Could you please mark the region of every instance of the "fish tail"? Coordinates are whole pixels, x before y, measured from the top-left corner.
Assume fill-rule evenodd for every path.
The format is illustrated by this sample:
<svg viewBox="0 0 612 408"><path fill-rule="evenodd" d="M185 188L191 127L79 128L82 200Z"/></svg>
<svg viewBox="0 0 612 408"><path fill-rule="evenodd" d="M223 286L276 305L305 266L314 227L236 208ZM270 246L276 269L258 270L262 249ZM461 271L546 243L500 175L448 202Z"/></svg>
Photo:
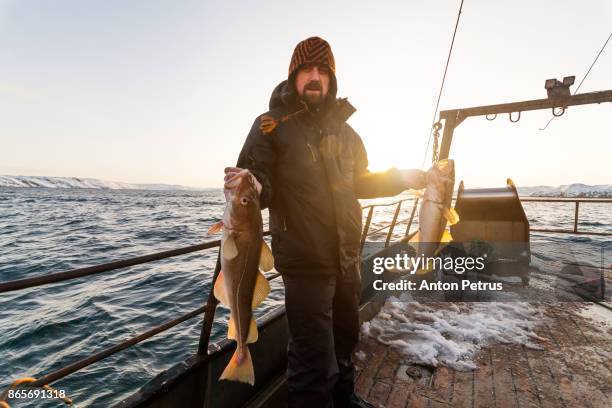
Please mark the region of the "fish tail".
<svg viewBox="0 0 612 408"><path fill-rule="evenodd" d="M220 379L237 381L254 385L255 379L253 364L248 347L244 347L243 349L237 348L221 376Z"/></svg>

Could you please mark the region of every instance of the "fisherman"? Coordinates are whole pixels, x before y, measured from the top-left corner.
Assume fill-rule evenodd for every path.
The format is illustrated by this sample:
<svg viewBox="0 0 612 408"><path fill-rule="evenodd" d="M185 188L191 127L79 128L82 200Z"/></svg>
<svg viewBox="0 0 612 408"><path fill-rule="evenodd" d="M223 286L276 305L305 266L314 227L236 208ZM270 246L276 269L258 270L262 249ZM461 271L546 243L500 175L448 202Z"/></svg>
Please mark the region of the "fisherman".
<svg viewBox="0 0 612 408"><path fill-rule="evenodd" d="M337 86L335 61L329 43L318 37L311 37L297 44L290 62L287 80L282 81L272 92L268 112L256 118L239 156L237 167L225 168L225 181L231 180L241 169L248 169L256 178L262 208L269 208L272 246L276 269L281 273L284 282L286 313L289 329L287 380L289 407L369 407L373 406L355 394L352 354L358 342L359 330L358 310L361 288L360 265L360 240L362 229L362 211L357 199L393 196L407 189L425 188L426 179L424 171L391 169L380 173L369 172L366 150L360 136L345 122L355 110L346 99L336 99Z"/></svg>

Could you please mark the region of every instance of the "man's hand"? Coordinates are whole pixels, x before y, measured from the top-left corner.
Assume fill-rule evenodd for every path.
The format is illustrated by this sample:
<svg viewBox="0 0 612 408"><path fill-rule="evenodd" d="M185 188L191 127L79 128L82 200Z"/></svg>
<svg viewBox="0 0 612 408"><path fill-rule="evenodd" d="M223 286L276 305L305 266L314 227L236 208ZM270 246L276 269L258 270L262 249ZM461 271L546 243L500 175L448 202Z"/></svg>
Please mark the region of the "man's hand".
<svg viewBox="0 0 612 408"><path fill-rule="evenodd" d="M409 170L400 170L401 174L401 178L403 182L406 189L410 189L419 190L425 188L427 184L427 172L422 171L417 169L411 169Z"/></svg>
<svg viewBox="0 0 612 408"><path fill-rule="evenodd" d="M245 169L240 168L236 167L226 167L224 170L225 175L224 178L224 183L227 183L229 181L241 172L245 170ZM248 171L252 178L254 182L257 191L261 196L262 186L255 176L248 170L245 171Z"/></svg>

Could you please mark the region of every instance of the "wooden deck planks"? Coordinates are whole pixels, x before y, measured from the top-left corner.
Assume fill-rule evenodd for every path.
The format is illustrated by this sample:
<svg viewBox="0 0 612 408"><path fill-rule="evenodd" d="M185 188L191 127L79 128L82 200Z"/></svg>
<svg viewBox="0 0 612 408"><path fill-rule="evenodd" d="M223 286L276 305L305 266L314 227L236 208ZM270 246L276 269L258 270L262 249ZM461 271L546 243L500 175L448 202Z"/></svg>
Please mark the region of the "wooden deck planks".
<svg viewBox="0 0 612 408"><path fill-rule="evenodd" d="M433 381L432 391L432 396L436 400L430 400L430 407L435 408L448 407L452 393L453 385L453 371L446 367L440 367L435 371ZM438 402L443 401L445 402Z"/></svg>
<svg viewBox="0 0 612 408"><path fill-rule="evenodd" d="M510 366L510 362L508 358L508 347L505 345L496 345L491 348L491 357L493 377L493 386L495 398L495 406L500 407L517 407L518 404L514 381Z"/></svg>
<svg viewBox="0 0 612 408"><path fill-rule="evenodd" d="M376 381L371 389L369 394L368 399L372 404L377 405L385 406L388 398L391 391L392 386L388 383L380 381Z"/></svg>
<svg viewBox="0 0 612 408"><path fill-rule="evenodd" d="M523 346L523 352L531 373L532 380L537 388L543 408L552 407L566 407L561 399L556 381L543 358L545 352L528 349Z"/></svg>
<svg viewBox="0 0 612 408"><path fill-rule="evenodd" d="M367 398L371 389L374 385L376 375L378 371L379 367L387 353L388 352L387 347L381 344L375 344L373 348L371 348L368 354L367 364L360 372L356 380L355 389L356 393L365 398Z"/></svg>
<svg viewBox="0 0 612 408"><path fill-rule="evenodd" d="M545 358L552 375L556 378L559 390L560 396L566 406L572 407L576 406L593 407L592 399L595 389L591 389L590 395L585 395L585 390L590 387L586 384L584 384L580 376L574 376L569 371L569 364L565 350L570 351L582 347L588 346L590 343L584 333L570 318L571 314L552 311L550 315L554 318L553 322L547 325L551 335L555 338L557 347L560 352L555 358L547 357Z"/></svg>
<svg viewBox="0 0 612 408"><path fill-rule="evenodd" d="M397 369L400 363L400 355L396 351L389 349L382 363L381 364L376 376L377 380L386 382L392 385L395 380Z"/></svg>
<svg viewBox="0 0 612 408"><path fill-rule="evenodd" d="M523 353L521 345L512 345L508 347L508 352L507 354L515 385L517 402L520 408L531 408L542 407L537 386L532 379L528 363Z"/></svg>
<svg viewBox="0 0 612 408"><path fill-rule="evenodd" d="M386 407L391 408L405 408L410 397L413 389L414 388L403 384L394 384L388 398L387 402Z"/></svg>
<svg viewBox="0 0 612 408"><path fill-rule="evenodd" d="M454 407L473 407L474 376L474 372L472 371L465 372L455 371L454 374L454 383L452 397L451 401Z"/></svg>
<svg viewBox="0 0 612 408"><path fill-rule="evenodd" d="M356 389L358 393L379 407L403 408L410 407L444 408L449 407L499 407L541 408L552 407L587 407L600 408L612 406L611 371L607 365L612 362L606 357L611 351L610 332L593 330L593 324L580 320L579 315L570 313L563 306L546 310L548 320L537 328L537 335L548 340L539 342L544 350L536 350L520 345L494 344L481 350L476 362L478 368L471 372L459 372L446 367L439 367L433 370L413 365L403 360L399 352L368 339L358 347L368 354L357 379ZM590 353L589 359L583 358L583 353ZM420 378L414 373L415 369L422 374Z"/></svg>
<svg viewBox="0 0 612 408"><path fill-rule="evenodd" d="M427 408L428 406L428 399L423 396L419 393L413 393L407 405L408 408Z"/></svg>
<svg viewBox="0 0 612 408"><path fill-rule="evenodd" d="M478 368L475 373L474 382L474 401L473 406L476 408L490 408L495 406L494 398L493 379L492 381L493 372L491 364L490 351L486 349L481 355L477 363L478 364Z"/></svg>

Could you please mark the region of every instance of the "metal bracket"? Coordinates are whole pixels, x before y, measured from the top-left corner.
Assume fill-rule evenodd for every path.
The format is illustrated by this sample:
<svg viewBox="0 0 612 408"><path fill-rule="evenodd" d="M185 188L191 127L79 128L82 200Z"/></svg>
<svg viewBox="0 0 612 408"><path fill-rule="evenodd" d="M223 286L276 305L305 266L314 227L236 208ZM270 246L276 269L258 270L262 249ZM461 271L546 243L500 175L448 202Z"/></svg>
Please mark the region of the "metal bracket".
<svg viewBox="0 0 612 408"><path fill-rule="evenodd" d="M566 107L560 107L561 111L558 113L555 112L555 108L553 106L552 110L552 114L554 117L558 117L563 116L564 112L565 114Z"/></svg>
<svg viewBox="0 0 612 408"><path fill-rule="evenodd" d="M569 87L574 84L575 76L569 76L563 78L563 82L556 79L549 79L545 81L545 89L547 90L547 94L548 98L565 98L571 96L571 93Z"/></svg>

